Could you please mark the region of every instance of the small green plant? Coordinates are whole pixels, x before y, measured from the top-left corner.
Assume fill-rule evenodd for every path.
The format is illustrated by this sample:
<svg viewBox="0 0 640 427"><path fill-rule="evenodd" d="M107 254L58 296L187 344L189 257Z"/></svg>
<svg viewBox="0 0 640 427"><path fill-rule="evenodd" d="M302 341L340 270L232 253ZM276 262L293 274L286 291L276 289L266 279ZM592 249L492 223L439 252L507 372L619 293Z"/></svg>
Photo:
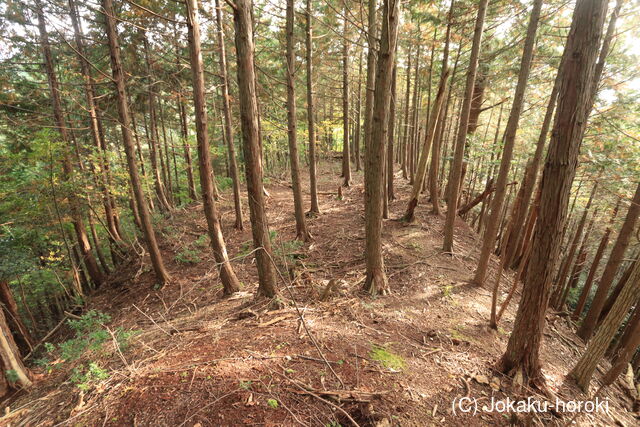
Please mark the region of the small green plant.
<svg viewBox="0 0 640 427"><path fill-rule="evenodd" d="M239 385L240 387L241 388L245 390L250 390L252 386L252 381L248 380L249 381L243 381L241 380Z"/></svg>
<svg viewBox="0 0 640 427"><path fill-rule="evenodd" d="M397 371L401 371L406 367L406 363L404 359L400 356L394 353L383 347L377 346L374 345L368 356L373 360L377 361L387 368Z"/></svg>
<svg viewBox="0 0 640 427"><path fill-rule="evenodd" d="M448 298L451 297L452 292L453 288L453 285L449 284L442 286L442 293L444 298Z"/></svg>
<svg viewBox="0 0 640 427"><path fill-rule="evenodd" d="M5 371L6 378L9 383L14 383L18 382L19 378L19 377L16 371L12 369Z"/></svg>
<svg viewBox="0 0 640 427"><path fill-rule="evenodd" d="M90 389L92 385L99 381L104 380L109 378L109 374L108 371L102 368L97 364L93 362L90 362L86 370L82 367L76 367L72 372L70 379L80 390L86 391Z"/></svg>
<svg viewBox="0 0 640 427"><path fill-rule="evenodd" d="M198 252L192 249L184 248L176 254L175 259L178 262L184 264L196 264L202 261L198 254Z"/></svg>
<svg viewBox="0 0 640 427"><path fill-rule="evenodd" d="M333 421L330 422L325 424L325 427L342 427L342 426L339 422Z"/></svg>
<svg viewBox="0 0 640 427"><path fill-rule="evenodd" d="M278 401L275 399L269 399L267 400L267 404L270 408L275 409L277 409L279 404L278 405Z"/></svg>
<svg viewBox="0 0 640 427"><path fill-rule="evenodd" d="M231 187L233 183L232 179L229 177L216 177L216 181L219 191L223 191Z"/></svg>
<svg viewBox="0 0 640 427"><path fill-rule="evenodd" d="M199 247L203 247L203 248L208 246L210 241L208 236L207 234L203 234L196 240L194 241L194 245L198 246Z"/></svg>

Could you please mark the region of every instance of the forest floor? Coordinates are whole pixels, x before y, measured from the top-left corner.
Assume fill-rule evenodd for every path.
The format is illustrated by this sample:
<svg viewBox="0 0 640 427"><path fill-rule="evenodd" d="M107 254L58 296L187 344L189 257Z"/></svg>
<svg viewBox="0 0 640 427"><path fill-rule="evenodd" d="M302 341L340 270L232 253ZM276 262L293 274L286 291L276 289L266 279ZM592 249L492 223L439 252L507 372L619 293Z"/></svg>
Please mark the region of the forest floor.
<svg viewBox="0 0 640 427"><path fill-rule="evenodd" d="M258 425L349 426L355 421L361 426L504 425L514 422L538 425L565 425L572 415L547 412L516 419L498 412L470 414L453 411L452 402L461 397L477 398L482 403L514 396L509 380L491 369L506 346L519 296L515 296L496 332L487 326L492 298L488 284L484 289L468 284L478 257L479 236L461 220L457 223L454 256L441 253L443 218L430 215L428 202L418 205L414 224L397 221L405 209L410 186L397 175L396 196L383 229L384 253L392 294L375 299L361 292L365 271L362 172L354 173L353 185L337 197L339 163L322 163L319 185L321 215L307 219L314 239L309 245L292 243L295 231L291 191L285 178L268 180L268 214L278 260L285 282L280 281L280 296L285 308L271 309L268 302L253 300L258 278L251 253L250 229L234 231L231 190L223 192L223 227L233 265L244 289L230 298L223 298L211 252L207 246L205 219L198 202L178 210L161 222L161 248L174 281L160 289L155 288L148 257L115 273L108 284L88 298L88 308L110 314L109 330L137 331L122 350L110 339L73 361L54 361L47 370L35 368L37 383L29 393L21 391L2 403L6 414L0 425L215 426ZM564 400L584 400L588 398L563 381L584 347L563 316L549 314L541 357L550 390ZM619 382L601 395L610 400L609 413L581 414L576 420L579 425L638 425L630 401ZM82 391L72 379L73 369L84 369L91 362L108 372L94 377ZM337 279L337 292L324 302L321 297L330 279ZM501 284L501 301L512 284L507 276ZM53 342L69 339L70 330L63 328ZM493 283L497 260L493 258L488 283Z"/></svg>

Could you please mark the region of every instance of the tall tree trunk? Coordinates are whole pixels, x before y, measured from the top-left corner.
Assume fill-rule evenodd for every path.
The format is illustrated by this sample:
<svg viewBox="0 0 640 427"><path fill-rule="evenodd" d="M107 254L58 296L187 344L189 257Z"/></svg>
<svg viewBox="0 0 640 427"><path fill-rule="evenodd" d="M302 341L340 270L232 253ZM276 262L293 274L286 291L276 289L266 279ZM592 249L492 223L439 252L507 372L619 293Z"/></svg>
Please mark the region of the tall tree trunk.
<svg viewBox="0 0 640 427"><path fill-rule="evenodd" d="M296 238L305 242L311 240L311 236L307 228L304 210L299 166L299 162L297 140L297 121L294 73L296 68L294 46L294 18L295 20L294 0L287 0L286 19L286 65L287 109L288 137L290 164L292 188L294 201L294 209L296 225ZM349 162L348 149L346 161L348 168ZM348 181L345 176L345 183Z"/></svg>
<svg viewBox="0 0 640 427"><path fill-rule="evenodd" d="M147 248L149 252L157 282L162 285L169 281L170 277L164 266L163 260L157 242L139 175L136 161L135 148L131 132L131 122L123 70L120 55L120 49L115 24L116 20L113 8L113 0L102 0L102 6L105 12L105 28L108 39L113 80L116 86L117 102L119 117L127 163L132 189L134 193Z"/></svg>
<svg viewBox="0 0 640 427"><path fill-rule="evenodd" d="M389 120L392 79L396 48L398 30L399 10L400 0L384 0L383 9L383 15L379 57L377 63L375 83L374 102L370 143L365 152L365 178L366 182L365 193L365 231L366 237L365 248L366 276L364 288L370 295L385 294L389 291L387 276L385 272L381 241L382 227L383 180L385 149Z"/></svg>
<svg viewBox="0 0 640 427"><path fill-rule="evenodd" d="M229 88L227 72L227 65L226 52L224 38L224 31L222 23L222 12L220 7L219 0L215 0L216 13L218 50L219 56L219 69L221 84L224 119L224 133L228 152L229 170L229 174L232 180L235 215L235 222L234 227L239 230L243 230L243 220L242 207L240 197L240 184L234 144L234 137L229 99Z"/></svg>
<svg viewBox="0 0 640 427"><path fill-rule="evenodd" d="M393 159L394 151L395 129L397 106L397 63L394 64L392 79L391 95L387 142L385 175L386 177L386 190L385 195L386 205L386 218L388 218L388 202L389 202L395 199L394 190L394 172L393 167L394 163Z"/></svg>
<svg viewBox="0 0 640 427"><path fill-rule="evenodd" d="M357 94L354 129L354 152L356 171L361 171L361 157L360 153L361 137L362 122L361 118L362 114L362 82L363 60L363 55L364 49L360 49L359 58L359 62Z"/></svg>
<svg viewBox="0 0 640 427"><path fill-rule="evenodd" d="M230 264L220 222L220 217L214 199L213 182L215 178L212 166L208 133L208 122L205 98L205 91L204 70L201 49L198 5L197 0L188 0L186 4L187 8L187 23L191 66L192 74L194 103L201 191L203 203L203 208L207 222L209 236L214 256L222 283L225 295L229 295L240 290L240 284Z"/></svg>
<svg viewBox="0 0 640 427"><path fill-rule="evenodd" d="M601 239L593 260L586 280L580 295L579 299L572 315L573 320L578 319L582 313L592 286L599 265L609 241L611 230L619 209L620 199L618 199L607 227Z"/></svg>
<svg viewBox="0 0 640 427"><path fill-rule="evenodd" d="M349 63L348 18L347 4L345 1L343 32L342 61L343 68L342 77L342 98L343 120L343 142L342 165L342 177L344 178L343 187L349 187L351 180L350 155L349 114L349 77L348 73Z"/></svg>
<svg viewBox="0 0 640 427"><path fill-rule="evenodd" d="M62 177L65 182L69 182L72 178L73 172L71 157L69 148L70 142L62 108L60 89L54 67L54 63L45 22L44 14L40 0L36 0L36 4L38 19L38 26L44 58L45 71L47 75L56 128L62 140L65 144L62 162ZM80 201L72 189L67 195L74 229L82 259L95 286L99 287L104 279L103 275L92 252L85 226L83 222Z"/></svg>
<svg viewBox="0 0 640 427"><path fill-rule="evenodd" d="M401 163L402 177L408 179L407 168L408 142L410 121L409 118L410 111L411 75L412 66L411 45L408 52L408 57L406 71L406 85L404 105L405 107L403 121L403 127L402 146L400 155L401 157Z"/></svg>
<svg viewBox="0 0 640 427"><path fill-rule="evenodd" d="M197 195L194 178L190 143L189 142L189 136L186 109L184 103L182 88L180 88L178 95L179 110L181 127L181 132L183 148L183 155L187 172L188 188L189 196L193 201L197 200Z"/></svg>
<svg viewBox="0 0 640 427"><path fill-rule="evenodd" d="M313 55L312 32L312 4L311 0L306 0L306 35L305 39L306 47L306 60L307 112L309 147L309 160L310 192L311 204L310 211L313 215L320 212L319 207L317 189L317 175L316 168L317 164L316 145L315 112L313 88Z"/></svg>
<svg viewBox="0 0 640 427"><path fill-rule="evenodd" d="M624 257L624 254L628 246L640 213L640 184L639 184L627 213L625 220L620 230L615 243L610 253L609 258L601 277L596 294L577 334L585 341L589 340L595 329L601 311L605 303L607 295L615 277L617 271Z"/></svg>
<svg viewBox="0 0 640 427"><path fill-rule="evenodd" d="M259 282L258 295L271 298L277 294L275 268L272 262L272 256L271 243L269 239L268 226L263 189L263 171L261 161L261 147L254 65L254 48L251 0L236 0L234 10L235 38L237 65L237 75L245 167L245 171L252 229L253 244L256 249L255 256L258 270Z"/></svg>
<svg viewBox="0 0 640 427"><path fill-rule="evenodd" d="M488 0L480 0L474 31L473 41L467 74L463 105L461 110L458 129L453 162L449 176L449 189L447 197L447 202L448 208L444 231L444 235L443 250L448 253L453 253L453 240L459 192L466 139L466 132L468 125L472 96L477 69L479 53L481 45L484 22L487 8Z"/></svg>
<svg viewBox="0 0 640 427"><path fill-rule="evenodd" d="M578 385L585 391L588 389L591 378L598 364L602 358L613 339L617 331L632 305L637 302L640 297L640 263L637 262L629 280L625 285L609 313L588 344L582 356L570 373L569 376L575 379Z"/></svg>
<svg viewBox="0 0 640 427"><path fill-rule="evenodd" d="M498 176L496 180L496 189L492 199L491 212L488 218L483 236L483 242L478 263L473 280L476 285L483 286L491 254L495 246L499 216L502 211L507 188L507 184L520 117L524 103L524 97L531 68L537 29L543 0L534 0L529 20L523 51L518 78L511 109L504 136L505 140Z"/></svg>
<svg viewBox="0 0 640 427"><path fill-rule="evenodd" d="M552 276L560 247L559 235L565 225L569 195L577 166L581 139L584 133L589 107L589 93L583 89L592 81L599 43L606 12L607 0L586 0L577 3L563 56L563 66L557 108L550 146L541 182L541 197L538 224L533 237L531 254L524 282L523 292L506 350L498 365L502 372L514 372L516 376L531 384L541 386L544 382L540 364L539 353L549 299Z"/></svg>

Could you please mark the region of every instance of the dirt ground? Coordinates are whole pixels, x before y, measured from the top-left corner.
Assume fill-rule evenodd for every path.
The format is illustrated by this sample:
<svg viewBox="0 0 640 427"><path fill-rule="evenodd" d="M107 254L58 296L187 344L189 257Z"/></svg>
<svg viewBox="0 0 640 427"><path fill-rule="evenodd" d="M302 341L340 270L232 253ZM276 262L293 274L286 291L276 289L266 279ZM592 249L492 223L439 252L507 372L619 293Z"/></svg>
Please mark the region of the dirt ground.
<svg viewBox="0 0 640 427"><path fill-rule="evenodd" d="M482 404L515 396L510 380L491 369L505 348L519 296L515 296L497 331L488 328L491 291L468 284L478 257L479 237L461 219L457 224L454 256L441 253L443 218L428 214L430 205L423 200L416 210L416 222L409 224L397 220L404 211L410 188L398 174L395 179L397 200L390 205L390 219L383 222L384 256L392 294L374 299L360 291L364 277L364 229L362 172L354 172L353 185L337 197L339 163L323 163L319 186L321 215L307 218L314 241L303 245L290 242L295 236L292 197L285 175L268 179L268 213L280 275L280 307L253 298L257 282L248 226L244 231L233 230L232 196L228 189L222 194L223 227L233 265L244 289L230 298L223 298L211 250L202 242L207 228L199 203L178 210L161 222L161 248L173 281L159 290L154 284L148 257L117 272L109 284L89 298L88 307L112 315L108 328L137 332L121 352L112 341L72 362L57 363L50 373L34 367L37 383L29 393L21 391L2 403L6 414L0 425L149 426L352 426L471 426L520 424L539 425L566 425L572 415L551 412L514 416L493 412L463 413L451 404L457 398L476 398ZM550 313L541 356L550 391L565 401L588 398L563 380L584 347L564 318ZM628 396L618 383L601 394L610 402L609 413L582 414L574 421L579 425L639 425ZM69 379L73 368L93 361L109 371L108 378L93 382L84 392ZM176 258L187 249L202 261L190 264ZM336 280L336 291L323 301L322 296L329 280ZM511 277L503 277L500 299L504 299L511 285ZM497 260L493 258L488 283L493 283ZM56 339L68 339L62 331Z"/></svg>

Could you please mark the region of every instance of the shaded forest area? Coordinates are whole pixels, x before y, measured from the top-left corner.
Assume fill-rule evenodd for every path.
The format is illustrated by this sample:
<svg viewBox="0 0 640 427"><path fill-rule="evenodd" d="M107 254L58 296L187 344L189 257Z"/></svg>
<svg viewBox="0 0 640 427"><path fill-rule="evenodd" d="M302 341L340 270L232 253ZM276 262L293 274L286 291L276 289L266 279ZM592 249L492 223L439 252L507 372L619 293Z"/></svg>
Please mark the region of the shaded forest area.
<svg viewBox="0 0 640 427"><path fill-rule="evenodd" d="M640 417L640 36L638 3L623 0L531 1L267 0L179 1L115 0L6 0L0 4L0 272L0 393L4 410L0 425L230 425L396 426L447 425L635 425ZM495 399L608 402L608 410L466 411L456 404L462 398L482 404Z"/></svg>

